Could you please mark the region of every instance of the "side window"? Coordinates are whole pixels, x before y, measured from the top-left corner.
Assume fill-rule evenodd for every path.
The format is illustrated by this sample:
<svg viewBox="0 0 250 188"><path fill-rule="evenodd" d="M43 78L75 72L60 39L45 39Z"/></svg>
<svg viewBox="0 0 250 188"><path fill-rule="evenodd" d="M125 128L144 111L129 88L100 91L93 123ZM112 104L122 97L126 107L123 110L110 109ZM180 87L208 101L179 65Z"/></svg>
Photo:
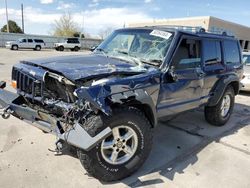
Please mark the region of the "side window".
<svg viewBox="0 0 250 188"><path fill-rule="evenodd" d="M231 64L240 64L240 56L239 49L237 41L231 40L226 40L225 42L224 40L224 45L225 59L225 63L230 65Z"/></svg>
<svg viewBox="0 0 250 188"><path fill-rule="evenodd" d="M28 39L28 42L31 43L34 41L32 39Z"/></svg>
<svg viewBox="0 0 250 188"><path fill-rule="evenodd" d="M213 65L214 64L221 63L222 59L221 50L221 46L220 41L210 40L204 40L203 42L204 58L205 66Z"/></svg>
<svg viewBox="0 0 250 188"><path fill-rule="evenodd" d="M26 43L28 41L26 39L22 39L22 41L20 42Z"/></svg>
<svg viewBox="0 0 250 188"><path fill-rule="evenodd" d="M172 64L175 68L176 70L193 68L200 67L201 58L200 55L200 42L199 40L187 39L182 39L182 40L173 58Z"/></svg>

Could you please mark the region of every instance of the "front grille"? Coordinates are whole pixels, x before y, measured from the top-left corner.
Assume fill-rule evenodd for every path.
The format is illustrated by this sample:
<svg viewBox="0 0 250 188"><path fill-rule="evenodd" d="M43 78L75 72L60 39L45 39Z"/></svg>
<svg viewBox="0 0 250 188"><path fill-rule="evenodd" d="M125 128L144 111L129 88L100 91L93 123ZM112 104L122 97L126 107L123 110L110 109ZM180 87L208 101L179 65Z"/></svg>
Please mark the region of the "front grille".
<svg viewBox="0 0 250 188"><path fill-rule="evenodd" d="M18 70L14 70L13 73L13 78L16 80L17 84L17 91L19 94L32 99L34 100L36 99L41 100L43 95L43 84L41 81L37 80L31 76Z"/></svg>

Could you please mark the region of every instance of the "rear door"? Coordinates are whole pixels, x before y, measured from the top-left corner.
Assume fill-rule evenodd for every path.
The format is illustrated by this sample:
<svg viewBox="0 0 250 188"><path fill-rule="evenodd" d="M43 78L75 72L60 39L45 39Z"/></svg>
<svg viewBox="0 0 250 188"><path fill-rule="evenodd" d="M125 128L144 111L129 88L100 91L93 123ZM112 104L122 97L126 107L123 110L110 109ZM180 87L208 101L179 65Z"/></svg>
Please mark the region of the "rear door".
<svg viewBox="0 0 250 188"><path fill-rule="evenodd" d="M35 48L35 44L33 40L34 39L28 39L27 48Z"/></svg>
<svg viewBox="0 0 250 188"><path fill-rule="evenodd" d="M220 78L226 70L226 66L225 66L223 57L222 52L222 43L221 39L214 39L206 38L202 40L203 52L203 69L206 75L204 79L204 86L202 91L203 103L207 102L208 99L211 93L211 89L213 88L215 84Z"/></svg>
<svg viewBox="0 0 250 188"><path fill-rule="evenodd" d="M191 37L183 37L180 42L174 55L171 61L171 65L173 68L177 79L172 81L167 80L162 83L161 86L158 100L158 104L157 108L158 112L158 116L161 117L170 115L198 107L200 105L201 95L201 91L203 87L204 83L204 73L201 68L201 42L199 38Z"/></svg>

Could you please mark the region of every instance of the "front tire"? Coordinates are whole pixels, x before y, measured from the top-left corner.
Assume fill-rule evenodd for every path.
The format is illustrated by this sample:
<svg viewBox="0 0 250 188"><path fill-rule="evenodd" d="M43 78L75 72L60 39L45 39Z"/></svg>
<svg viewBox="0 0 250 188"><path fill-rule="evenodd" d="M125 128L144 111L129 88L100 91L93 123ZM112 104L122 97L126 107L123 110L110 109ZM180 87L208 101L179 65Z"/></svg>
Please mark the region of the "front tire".
<svg viewBox="0 0 250 188"><path fill-rule="evenodd" d="M105 139L94 148L88 152L85 152L81 150L78 151L78 155L81 162L88 174L102 181L108 182L121 179L126 177L130 175L141 167L144 162L147 158L151 150L152 144L152 134L151 125L149 121L142 112L134 108L124 108L120 109L113 110L113 116L106 119L104 123L112 129L112 135L111 135Z"/></svg>
<svg viewBox="0 0 250 188"><path fill-rule="evenodd" d="M233 111L234 104L235 100L235 94L233 88L230 86L228 86L224 93L222 97L216 106L214 106L210 107L210 106L205 107L205 118L207 121L209 123L216 126L222 126L226 124L226 123L229 119Z"/></svg>
<svg viewBox="0 0 250 188"><path fill-rule="evenodd" d="M18 50L18 46L17 45L13 45L11 49L14 50Z"/></svg>
<svg viewBox="0 0 250 188"><path fill-rule="evenodd" d="M77 47L74 47L73 51L77 51L76 52L80 50L80 48L76 46Z"/></svg>
<svg viewBox="0 0 250 188"><path fill-rule="evenodd" d="M61 47L58 47L59 51L64 51L64 47L63 46L59 46Z"/></svg>

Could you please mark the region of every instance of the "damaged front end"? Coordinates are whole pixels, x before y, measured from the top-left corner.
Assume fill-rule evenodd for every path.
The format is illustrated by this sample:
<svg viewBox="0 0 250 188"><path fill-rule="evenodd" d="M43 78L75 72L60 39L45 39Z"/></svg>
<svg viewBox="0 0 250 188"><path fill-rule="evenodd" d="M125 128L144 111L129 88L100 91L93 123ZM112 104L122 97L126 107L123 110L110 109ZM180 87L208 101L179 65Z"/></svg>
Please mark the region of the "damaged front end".
<svg viewBox="0 0 250 188"><path fill-rule="evenodd" d="M111 134L111 129L105 123L105 117L112 115L112 107L119 105L130 105L138 107L140 105L149 106L151 110L143 109L151 121L151 124L156 124L156 113L155 109L159 88L159 74L152 73L148 73L143 76L138 73L110 74L109 76L86 79L83 81L72 81L60 74L42 68L38 66L33 66L26 64L18 64L14 66L12 73L12 79L17 91L17 95L3 89L3 86L0 90L0 103L4 108L3 118L7 118L12 115L33 125L46 132L50 132L56 135L59 139L63 140L69 144L87 151L92 148L102 140Z"/></svg>
<svg viewBox="0 0 250 188"><path fill-rule="evenodd" d="M69 144L87 151L93 147L101 140L110 135L111 131L110 127L105 127L103 123L103 116L100 112L96 103L91 104L88 100L83 100L79 101L73 93L76 86L70 81L59 75L45 71L41 69L36 71L33 69L29 72L23 65L21 70L16 67L13 69L12 76L13 82L16 82L17 95L4 89L7 83L1 81L0 96L0 105L3 109L2 116L5 120L12 115L28 123L30 123L41 130L55 134L60 139Z"/></svg>

